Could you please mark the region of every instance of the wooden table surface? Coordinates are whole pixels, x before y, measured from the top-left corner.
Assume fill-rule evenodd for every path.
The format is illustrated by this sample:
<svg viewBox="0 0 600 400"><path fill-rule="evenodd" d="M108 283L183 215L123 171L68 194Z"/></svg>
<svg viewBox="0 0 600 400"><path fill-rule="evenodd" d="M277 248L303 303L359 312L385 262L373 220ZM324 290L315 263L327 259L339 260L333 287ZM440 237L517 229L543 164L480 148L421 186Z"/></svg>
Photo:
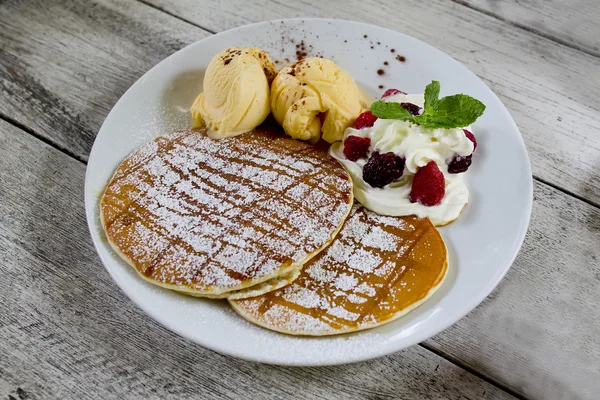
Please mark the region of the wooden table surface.
<svg viewBox="0 0 600 400"><path fill-rule="evenodd" d="M303 0L203 0L0 0L0 397L10 399L179 399L183 398L318 399L483 399L510 398L549 399L600 398L600 110L600 2L596 0L401 0L357 0L343 1ZM257 21L298 16L334 17L369 22L404 32L435 46L467 65L497 93L519 125L530 155L534 178L534 210L525 243L510 271L495 291L477 308L452 327L417 346L386 357L346 366L310 368L288 368L256 364L217 354L178 337L146 316L117 288L101 264L93 248L84 215L83 190L87 157L102 121L125 90L148 69L182 47L223 30Z"/></svg>

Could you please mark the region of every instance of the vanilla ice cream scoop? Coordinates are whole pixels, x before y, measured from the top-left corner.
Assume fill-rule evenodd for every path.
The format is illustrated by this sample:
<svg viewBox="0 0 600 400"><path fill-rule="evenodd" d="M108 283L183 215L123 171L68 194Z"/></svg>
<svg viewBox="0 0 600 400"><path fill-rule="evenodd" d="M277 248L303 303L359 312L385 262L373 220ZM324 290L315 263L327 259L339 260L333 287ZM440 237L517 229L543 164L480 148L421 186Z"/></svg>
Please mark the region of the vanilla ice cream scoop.
<svg viewBox="0 0 600 400"><path fill-rule="evenodd" d="M276 74L276 69L267 52L258 48L244 48L233 47L224 50L213 57L205 73L203 84L204 92L197 97L190 110L195 122L195 126L207 126L209 136L213 138L220 138L234 136L252 130L262 123L270 113L270 85Z"/></svg>
<svg viewBox="0 0 600 400"><path fill-rule="evenodd" d="M352 77L345 71L336 65L333 61L321 58L307 58L296 62L281 70L275 78L271 86L271 110L275 118L283 127L285 132L293 138L315 142L321 137L329 143L341 140L345 129L352 125L360 113L368 109L369 101L360 90Z"/></svg>

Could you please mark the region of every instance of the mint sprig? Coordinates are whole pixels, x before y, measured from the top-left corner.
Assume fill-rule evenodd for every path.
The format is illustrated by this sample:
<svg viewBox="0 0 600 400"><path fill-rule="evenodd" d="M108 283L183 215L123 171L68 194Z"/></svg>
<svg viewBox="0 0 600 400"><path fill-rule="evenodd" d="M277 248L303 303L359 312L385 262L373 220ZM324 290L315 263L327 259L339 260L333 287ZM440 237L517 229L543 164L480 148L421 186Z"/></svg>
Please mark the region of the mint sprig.
<svg viewBox="0 0 600 400"><path fill-rule="evenodd" d="M425 101L424 108L431 109L436 108L439 102L440 85L439 81L433 81L428 85L426 86L424 94Z"/></svg>
<svg viewBox="0 0 600 400"><path fill-rule="evenodd" d="M464 94L458 94L444 97L439 100L440 84L438 81L433 81L426 87L424 95L425 99L423 114L414 116L407 110L402 107L399 103L393 102L376 101L372 105L370 110L377 117L383 119L397 119L411 122L422 126L426 128L458 128L470 125L476 121L483 113L486 107L483 103L476 99Z"/></svg>
<svg viewBox="0 0 600 400"><path fill-rule="evenodd" d="M386 119L393 119L408 120L412 118L412 114L406 109L402 107L399 103L393 102L376 101L372 104L370 109L373 114L379 118Z"/></svg>

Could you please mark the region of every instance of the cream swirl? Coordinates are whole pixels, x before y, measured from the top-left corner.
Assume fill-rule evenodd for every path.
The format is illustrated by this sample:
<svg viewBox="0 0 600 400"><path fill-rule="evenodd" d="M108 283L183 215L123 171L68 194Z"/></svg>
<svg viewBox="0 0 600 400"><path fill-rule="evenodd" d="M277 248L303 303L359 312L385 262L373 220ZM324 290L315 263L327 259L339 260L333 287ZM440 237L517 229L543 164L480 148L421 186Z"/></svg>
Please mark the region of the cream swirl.
<svg viewBox="0 0 600 400"><path fill-rule="evenodd" d="M344 143L339 141L330 147L330 154L341 162L349 172L354 184L354 195L361 204L370 210L380 214L393 216L414 215L421 217L429 217L436 226L448 224L457 218L468 201L468 190L463 180L464 173L456 174L449 174L447 163L454 155L467 156L473 152L475 145L466 137L462 128L448 129L428 129L406 121L378 119L372 127L360 129L347 128L344 133L344 140L349 136L369 137L371 141L369 149L369 155L376 150L381 153L392 152L405 159L405 168L401 178L382 188L374 188L363 180L362 171L368 159L363 157L355 162L347 159L343 154ZM425 206L419 203L410 203L409 196L413 178L418 168L434 160L444 175L446 187L444 196L440 204L433 206ZM387 101L409 102L422 107L424 102L423 95L407 95L399 94L383 99Z"/></svg>

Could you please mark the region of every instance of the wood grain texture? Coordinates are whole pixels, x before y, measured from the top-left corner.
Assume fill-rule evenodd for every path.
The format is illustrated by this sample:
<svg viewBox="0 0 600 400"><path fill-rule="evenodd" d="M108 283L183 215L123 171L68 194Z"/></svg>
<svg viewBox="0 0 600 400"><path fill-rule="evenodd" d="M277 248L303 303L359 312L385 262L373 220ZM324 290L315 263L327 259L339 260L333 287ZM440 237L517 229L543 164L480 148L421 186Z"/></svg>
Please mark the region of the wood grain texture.
<svg viewBox="0 0 600 400"><path fill-rule="evenodd" d="M600 56L600 39L598 23L600 19L600 2L593 0L572 0L568 1L560 0L454 0L474 8L491 14L515 24L563 43L571 45L596 56Z"/></svg>
<svg viewBox="0 0 600 400"><path fill-rule="evenodd" d="M373 3L361 0L337 1L304 0L298 1L232 0L224 2L185 0L145 0L160 8L212 31L219 31L254 22L271 19L297 17L335 17L367 22L403 32L434 45L463 63L482 78L499 96L517 122L528 148L535 176L594 202L600 204L600 100L596 93L600 91L600 59L565 46L454 2L445 0L428 0L426 8L420 0L383 0ZM600 25L595 25L595 36L600 38ZM591 3L597 0L584 0Z"/></svg>
<svg viewBox="0 0 600 400"><path fill-rule="evenodd" d="M500 285L479 307L452 327L426 342L447 355L533 399L597 399L600 391L600 307L600 210L542 184L535 184L534 189L534 204L531 222L525 242L514 264Z"/></svg>
<svg viewBox="0 0 600 400"><path fill-rule="evenodd" d="M0 268L0 285L9 289L0 293L0 312L8 317L0 320L0 355L0 394L19 386L45 394L39 398L53 397L71 390L94 390L114 396L126 389L137 395L153 395L148 386L172 397L191 395L184 379L198 379L203 384L226 386L222 390L232 396L239 395L245 390L228 387L235 373L258 381L257 385L273 385L276 379L284 379L279 396L296 386L308 385L310 395L328 397L321 390L341 390L350 397L361 397L370 391L384 398L399 386L409 386L424 398L430 398L440 390L449 392L440 397L452 398L456 378L464 376L454 371L448 376L430 375L439 361L417 347L389 357L348 367L293 369L267 367L233 360L194 346L159 327L135 308L118 290L99 263L89 240L82 207L83 169L82 165L2 122L0 126L0 167L5 177L0 186L0 250L4 256ZM594 398L600 381L598 327L600 295L597 290L600 279L600 211L542 184L536 183L534 212L529 233L522 251L500 287L479 307L456 325L425 343L430 347L532 398ZM433 384L430 392L403 373L414 368L417 375L428 382L443 382L442 390ZM160 371L162 364L170 365L168 371ZM65 387L55 385L66 380ZM341 386L333 385L339 378Z"/></svg>
<svg viewBox="0 0 600 400"><path fill-rule="evenodd" d="M0 186L0 288L0 397L20 399L112 399L133 398L156 399L230 399L237 398L260 399L415 399L507 399L511 396L429 351L419 346L376 360L344 366L316 368L287 368L255 364L220 355L184 340L160 326L135 307L119 290L100 263L90 241L83 208L84 165L0 120L0 171L4 172Z"/></svg>
<svg viewBox="0 0 600 400"><path fill-rule="evenodd" d="M339 397L341 392L348 398L459 398L497 398L505 394L419 347L385 358L346 367L291 369L271 367L237 361L194 346L161 328L136 309L118 290L100 265L89 241L82 208L83 166L0 121L0 255L0 316L0 395L33 398L205 397L210 398L252 397L279 398L299 394L298 388L306 389L307 398ZM599 60L455 3L434 0L426 8L414 1L379 1L380 7L353 0L341 8L326 2L281 2L249 1L205 2L152 0L154 4L214 31L254 21L293 16L332 16L368 21L412 34L448 52L484 78L510 109L526 138L536 176L600 204L600 117L598 93ZM600 244L599 210L536 182L534 213L525 246L501 286L478 308L449 330L428 341L425 345L533 398L593 398L600 388L599 312L592 306L600 302ZM19 2L0 1L0 112L25 125L59 147L84 160L102 120L123 91L148 68L177 49L205 36L206 32L135 1L68 2L64 0ZM260 390L284 382L268 393ZM236 386L241 376L246 384Z"/></svg>
<svg viewBox="0 0 600 400"><path fill-rule="evenodd" d="M123 93L149 68L185 45L206 37L207 33L136 1L105 0L101 1L16 1L0 1L0 113L13 119L33 130L58 147L81 159L86 159L97 132L109 111Z"/></svg>

